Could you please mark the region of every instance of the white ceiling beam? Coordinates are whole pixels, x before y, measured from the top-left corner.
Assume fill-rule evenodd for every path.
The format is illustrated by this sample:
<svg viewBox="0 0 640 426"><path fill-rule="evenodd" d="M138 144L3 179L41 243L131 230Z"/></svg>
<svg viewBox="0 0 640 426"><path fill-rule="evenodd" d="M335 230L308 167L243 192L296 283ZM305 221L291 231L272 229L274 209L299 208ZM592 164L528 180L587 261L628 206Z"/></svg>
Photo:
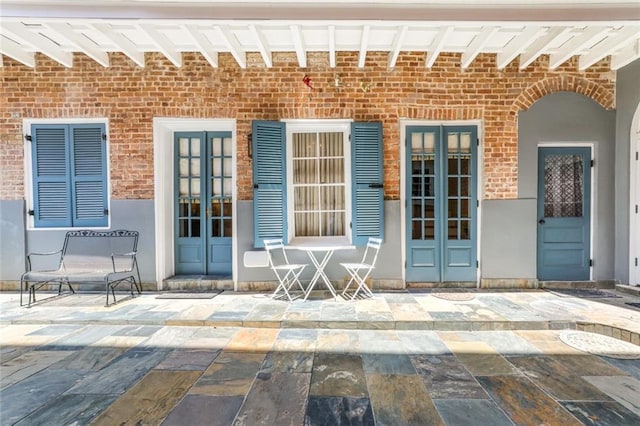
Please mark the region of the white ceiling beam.
<svg viewBox="0 0 640 426"><path fill-rule="evenodd" d="M370 29L370 25L364 25L362 31L361 36L361 40L359 53L358 68L364 68L366 61L366 57L369 40Z"/></svg>
<svg viewBox="0 0 640 426"><path fill-rule="evenodd" d="M583 49L591 47L605 36L610 30L608 27L587 27L579 34L570 39L561 46L557 52L551 54L549 58L549 68L552 70L557 68L573 56L582 53Z"/></svg>
<svg viewBox="0 0 640 426"><path fill-rule="evenodd" d="M248 26L251 33L252 33L256 41L258 49L260 53L267 68L272 68L273 65L272 60L272 54L265 37L256 27L256 26L252 24Z"/></svg>
<svg viewBox="0 0 640 426"><path fill-rule="evenodd" d="M0 36L1 41L0 44L0 53L9 57L29 67L34 68L35 66L35 56L33 52L25 51L23 46L16 42L8 38Z"/></svg>
<svg viewBox="0 0 640 426"><path fill-rule="evenodd" d="M442 28L434 38L431 44L427 49L426 60L425 64L427 68L431 68L435 62L438 56L442 51L446 42L447 38L453 31L453 26L447 26Z"/></svg>
<svg viewBox="0 0 640 426"><path fill-rule="evenodd" d="M191 25L182 25L181 28L190 35L199 51L202 54L212 67L217 68L219 64L218 61L218 53L213 46L206 36L202 33L195 27Z"/></svg>
<svg viewBox="0 0 640 426"><path fill-rule="evenodd" d="M547 50L549 45L558 37L564 34L571 29L567 27L553 27L548 29L546 34L541 38L537 39L525 52L520 55L519 62L519 69L524 69L534 61Z"/></svg>
<svg viewBox="0 0 640 426"><path fill-rule="evenodd" d="M594 64L605 57L619 50L639 37L640 37L640 27L636 26L628 26L621 29L614 35L607 38L597 45L591 48L588 53L580 56L579 61L578 69L582 71Z"/></svg>
<svg viewBox="0 0 640 426"><path fill-rule="evenodd" d="M637 40L630 45L626 47L618 53L612 56L611 63L611 70L617 70L630 63L640 58L640 40Z"/></svg>
<svg viewBox="0 0 640 426"><path fill-rule="evenodd" d="M525 27L524 30L510 41L505 46L498 54L496 63L498 69L504 69L517 56L523 52L539 37L545 32L545 29L540 27Z"/></svg>
<svg viewBox="0 0 640 426"><path fill-rule="evenodd" d="M123 53L139 66L144 68L145 64L144 52L141 52L136 45L121 33L114 30L111 25L104 23L95 23L90 25L94 29L99 32L113 43Z"/></svg>
<svg viewBox="0 0 640 426"><path fill-rule="evenodd" d="M242 47L235 36L227 26L215 26L216 30L227 48L241 68L247 68L246 53Z"/></svg>
<svg viewBox="0 0 640 426"><path fill-rule="evenodd" d="M400 27L395 36L390 52L388 66L390 68L394 68L398 57L403 45L406 35L408 31L408 26L404 26Z"/></svg>
<svg viewBox="0 0 640 426"><path fill-rule="evenodd" d="M4 34L15 41L31 46L35 51L39 51L68 68L71 68L73 64L73 53L64 51L60 46L48 38L39 34L34 33L28 29L20 22L3 22L1 27Z"/></svg>
<svg viewBox="0 0 640 426"><path fill-rule="evenodd" d="M175 47L173 43L152 24L137 24L136 27L147 35L158 50L178 68L182 66L182 54Z"/></svg>
<svg viewBox="0 0 640 426"><path fill-rule="evenodd" d="M336 65L336 56L335 33L335 26L331 24L328 28L328 39L329 59L330 67L335 69Z"/></svg>
<svg viewBox="0 0 640 426"><path fill-rule="evenodd" d="M462 55L461 60L461 68L466 69L482 50L486 45L490 38L497 32L498 28L493 26L483 27L479 33L474 38L465 51Z"/></svg>
<svg viewBox="0 0 640 426"><path fill-rule="evenodd" d="M291 25L289 26L293 41L294 47L298 60L299 66L303 68L307 67L306 49L305 47L300 28L298 25Z"/></svg>
<svg viewBox="0 0 640 426"><path fill-rule="evenodd" d="M43 24L45 27L54 32L60 37L64 38L68 43L72 45L82 53L91 58L104 67L109 67L109 57L107 52L100 50L96 44L83 35L73 30L69 24L60 22L48 22Z"/></svg>

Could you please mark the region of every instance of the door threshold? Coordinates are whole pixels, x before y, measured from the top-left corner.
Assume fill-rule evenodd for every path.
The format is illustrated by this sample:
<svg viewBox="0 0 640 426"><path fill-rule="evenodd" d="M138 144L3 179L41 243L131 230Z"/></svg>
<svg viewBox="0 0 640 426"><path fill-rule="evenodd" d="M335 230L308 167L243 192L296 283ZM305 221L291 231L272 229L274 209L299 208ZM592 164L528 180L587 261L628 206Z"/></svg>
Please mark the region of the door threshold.
<svg viewBox="0 0 640 426"><path fill-rule="evenodd" d="M217 290L225 290L234 291L234 285L231 275L176 275L163 280L162 290L192 290L196 291Z"/></svg>

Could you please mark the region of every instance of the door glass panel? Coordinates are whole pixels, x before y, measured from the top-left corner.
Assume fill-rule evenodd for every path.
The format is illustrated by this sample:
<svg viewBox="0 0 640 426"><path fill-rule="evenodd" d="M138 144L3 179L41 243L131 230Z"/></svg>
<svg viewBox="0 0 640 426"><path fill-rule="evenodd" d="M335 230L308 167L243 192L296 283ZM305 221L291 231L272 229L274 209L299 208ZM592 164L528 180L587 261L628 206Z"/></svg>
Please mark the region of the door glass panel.
<svg viewBox="0 0 640 426"><path fill-rule="evenodd" d="M470 221L468 220L461 220L460 223L460 239L463 240L470 240Z"/></svg>
<svg viewBox="0 0 640 426"><path fill-rule="evenodd" d="M189 139L187 138L180 138L179 141L179 155L182 156L188 156L189 154Z"/></svg>
<svg viewBox="0 0 640 426"><path fill-rule="evenodd" d="M434 240L435 238L435 221L433 220L425 220L424 223L424 234L423 239L426 240Z"/></svg>
<svg viewBox="0 0 640 426"><path fill-rule="evenodd" d="M470 196L471 192L471 180L467 177L461 177L460 180L460 195L463 196Z"/></svg>
<svg viewBox="0 0 640 426"><path fill-rule="evenodd" d="M448 238L449 240L453 240L458 239L458 221L453 219L449 219L448 222Z"/></svg>
<svg viewBox="0 0 640 426"><path fill-rule="evenodd" d="M232 155L232 142L231 138L226 137L228 138L223 138L222 142L223 144L223 155L229 157L233 156Z"/></svg>
<svg viewBox="0 0 640 426"><path fill-rule="evenodd" d="M546 155L544 163L544 217L582 217L583 213L583 191L584 181L582 156L578 155Z"/></svg>
<svg viewBox="0 0 640 426"><path fill-rule="evenodd" d="M212 172L213 176L222 176L222 162L221 158L215 158L214 156L213 163L213 168Z"/></svg>
<svg viewBox="0 0 640 426"><path fill-rule="evenodd" d="M412 229L412 239L417 240L433 240L435 237L435 220L436 216L435 205L435 197L436 193L435 180L435 135L433 132L411 133L411 172L412 216L413 220Z"/></svg>
<svg viewBox="0 0 640 426"><path fill-rule="evenodd" d="M457 152L459 151L459 147L458 140L459 142L458 134L456 133L449 133L448 136L448 152Z"/></svg>
<svg viewBox="0 0 640 426"><path fill-rule="evenodd" d="M212 138L212 152L213 156L221 156L222 154L222 139L220 138Z"/></svg>
<svg viewBox="0 0 640 426"><path fill-rule="evenodd" d="M469 133L462 133L460 137L460 152L466 153L470 153L471 151L471 134Z"/></svg>
<svg viewBox="0 0 640 426"><path fill-rule="evenodd" d="M413 220L412 223L412 239L415 240L422 240L422 221L420 220Z"/></svg>
<svg viewBox="0 0 640 426"><path fill-rule="evenodd" d="M179 176L184 177L189 176L189 160L187 159L180 159L179 162Z"/></svg>
<svg viewBox="0 0 640 426"><path fill-rule="evenodd" d="M200 144L201 142L199 138L191 138L191 150L190 155L196 157L200 156Z"/></svg>
<svg viewBox="0 0 640 426"><path fill-rule="evenodd" d="M189 175L193 177L199 177L200 175L200 159L198 158L194 158L196 159L191 159L190 164L190 171Z"/></svg>

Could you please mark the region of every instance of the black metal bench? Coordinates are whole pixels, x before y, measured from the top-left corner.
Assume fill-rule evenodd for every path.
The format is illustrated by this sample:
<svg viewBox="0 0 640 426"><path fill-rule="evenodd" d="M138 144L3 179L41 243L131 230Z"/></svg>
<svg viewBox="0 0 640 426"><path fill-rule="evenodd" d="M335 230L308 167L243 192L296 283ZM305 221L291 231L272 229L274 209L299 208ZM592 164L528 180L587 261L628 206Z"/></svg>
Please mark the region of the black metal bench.
<svg viewBox="0 0 640 426"><path fill-rule="evenodd" d="M23 306L23 292L27 291L29 295L28 306L36 301L35 292L43 287L58 286L58 294L62 294L62 288L66 285L72 293L76 293L71 284L103 284L106 292L106 306L109 306L109 294L111 290L114 305L116 303L115 290L118 285L128 283L131 294L134 298L134 286L139 295L141 291L140 275L136 258L139 233L137 231L119 230L102 232L89 230L67 231L61 250L48 253L27 253L27 271L21 276L20 297L20 305ZM39 270L33 270L33 263L36 257L46 257L60 255L57 269Z"/></svg>

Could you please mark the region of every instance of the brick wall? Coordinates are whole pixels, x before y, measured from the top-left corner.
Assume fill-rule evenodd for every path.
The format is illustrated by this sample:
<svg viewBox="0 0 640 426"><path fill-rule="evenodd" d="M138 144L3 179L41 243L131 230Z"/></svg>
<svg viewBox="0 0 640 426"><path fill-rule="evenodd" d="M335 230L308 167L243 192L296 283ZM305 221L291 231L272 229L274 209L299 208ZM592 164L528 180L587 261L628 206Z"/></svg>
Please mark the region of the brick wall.
<svg viewBox="0 0 640 426"><path fill-rule="evenodd" d="M259 54L248 54L247 69L241 69L229 54L220 54L220 68L212 68L198 53L183 54L183 67L176 68L160 54L146 54L146 67L139 68L124 55L110 54L111 67L105 68L85 56L76 54L73 67L68 69L40 54L36 55L36 69L31 69L5 57L0 72L1 85L0 92L0 199L10 200L24 198L22 118L53 118L104 117L109 118L112 197L120 199L153 199L153 154L152 117L236 118L238 134L238 199L252 199L251 164L247 156L247 140L253 119L349 118L359 121L383 121L385 199L400 199L399 119L444 120L482 119L484 131L484 199L517 198L517 111L527 108L544 95L559 91L574 91L590 97L607 109L614 108L615 74L609 70L607 58L583 72L578 72L575 58L553 71L548 70L546 57L541 57L525 70L519 70L516 61L502 71L495 68L495 55L480 55L465 71L460 68L460 54L441 54L431 70L425 67L423 53L406 53L399 55L395 69L387 69L388 57L386 53L368 53L365 68L357 68L358 54L352 52L337 54L337 66L330 69L326 53L308 53L308 68L299 68L295 53L274 53L272 69L265 68ZM312 90L301 81L306 73L311 79Z"/></svg>

